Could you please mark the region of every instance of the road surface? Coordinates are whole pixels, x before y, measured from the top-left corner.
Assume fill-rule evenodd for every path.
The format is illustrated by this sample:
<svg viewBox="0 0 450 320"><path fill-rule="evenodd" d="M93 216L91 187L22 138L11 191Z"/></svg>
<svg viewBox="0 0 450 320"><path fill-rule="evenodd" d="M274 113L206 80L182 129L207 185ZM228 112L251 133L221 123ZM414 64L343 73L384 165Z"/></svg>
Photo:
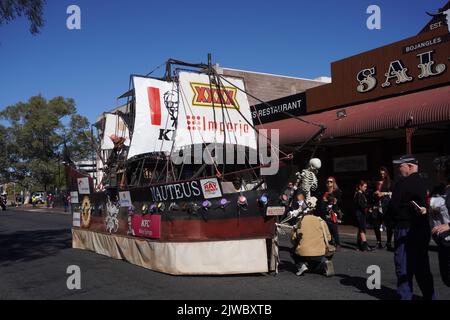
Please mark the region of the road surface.
<svg viewBox="0 0 450 320"><path fill-rule="evenodd" d="M156 272L86 251L71 249L71 218L68 214L47 213L42 210L31 212L15 210L0 213L0 299L171 299L183 300L200 299L248 299L252 300L279 299L337 299L344 300L396 299L396 281L393 263L393 254L384 250L378 250L374 252L359 252L354 249L354 236L342 235L344 247L334 258L336 276L329 278L312 273L298 278L295 274L296 269L289 254L289 240L286 236L281 239L281 261L280 272L277 276L262 274L231 276L172 276ZM444 286L440 278L435 247L431 246L430 256L437 295L441 299L450 299L450 289ZM381 290L368 290L366 283L368 275L366 272L369 265L378 265L381 270ZM66 283L68 276L66 269L72 265L78 265L81 270L81 290L68 290ZM421 296L420 292L416 287L416 293Z"/></svg>

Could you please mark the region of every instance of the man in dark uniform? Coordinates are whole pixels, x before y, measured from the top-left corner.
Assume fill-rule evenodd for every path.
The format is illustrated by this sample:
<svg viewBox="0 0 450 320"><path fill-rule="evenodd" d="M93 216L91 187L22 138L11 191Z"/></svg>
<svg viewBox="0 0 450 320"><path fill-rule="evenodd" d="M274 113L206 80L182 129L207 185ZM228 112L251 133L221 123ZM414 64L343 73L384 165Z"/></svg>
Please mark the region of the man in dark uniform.
<svg viewBox="0 0 450 320"><path fill-rule="evenodd" d="M411 300L413 295L413 277L415 277L425 299L435 299L433 279L430 269L428 250L431 234L428 221L428 217L426 213L426 186L424 181L418 172L418 161L414 156L406 155L393 162L398 165L401 176L393 191L388 218L394 228L395 254L394 256L397 279L397 292L402 300Z"/></svg>

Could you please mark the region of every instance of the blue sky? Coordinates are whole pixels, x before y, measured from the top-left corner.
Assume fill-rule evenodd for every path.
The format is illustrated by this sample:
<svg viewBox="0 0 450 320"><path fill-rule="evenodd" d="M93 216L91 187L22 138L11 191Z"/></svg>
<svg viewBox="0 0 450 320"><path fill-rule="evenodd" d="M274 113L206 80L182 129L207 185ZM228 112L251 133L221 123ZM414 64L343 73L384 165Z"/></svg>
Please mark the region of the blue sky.
<svg viewBox="0 0 450 320"><path fill-rule="evenodd" d="M0 109L40 93L47 98L61 95L75 99L78 111L93 122L100 113L116 106L116 97L127 90L130 73L146 74L169 58L174 58L191 62L206 62L207 53L212 52L214 62L226 67L308 78L330 74L330 62L416 35L429 20L424 11L436 11L445 4L445 0L412 1L404 0L367 1L363 0L323 1L266 0L188 1L175 0L169 1L139 0L118 1L100 0L47 0L45 11L46 24L39 35L33 37L28 30L28 23L25 18L18 19L7 25L0 26ZM381 30L367 30L366 25L366 8L372 4L380 5L382 24ZM66 25L66 9L71 3L81 7L81 30L67 30Z"/></svg>

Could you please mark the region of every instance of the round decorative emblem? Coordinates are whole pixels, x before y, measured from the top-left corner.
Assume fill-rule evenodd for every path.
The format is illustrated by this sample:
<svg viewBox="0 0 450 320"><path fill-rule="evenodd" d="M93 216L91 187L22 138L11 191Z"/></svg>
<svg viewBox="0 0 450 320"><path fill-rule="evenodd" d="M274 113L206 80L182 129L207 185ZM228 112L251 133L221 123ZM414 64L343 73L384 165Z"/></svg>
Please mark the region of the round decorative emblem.
<svg viewBox="0 0 450 320"><path fill-rule="evenodd" d="M84 196L81 206L81 224L83 228L87 228L90 226L91 214L92 208L89 197L88 196Z"/></svg>

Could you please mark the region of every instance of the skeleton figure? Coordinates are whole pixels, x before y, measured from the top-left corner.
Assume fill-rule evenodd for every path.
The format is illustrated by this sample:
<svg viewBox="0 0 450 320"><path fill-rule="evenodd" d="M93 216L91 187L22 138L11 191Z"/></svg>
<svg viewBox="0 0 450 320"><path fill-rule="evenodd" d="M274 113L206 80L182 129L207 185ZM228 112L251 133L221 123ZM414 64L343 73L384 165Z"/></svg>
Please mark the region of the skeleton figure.
<svg viewBox="0 0 450 320"><path fill-rule="evenodd" d="M315 208L317 202L317 198L311 196L311 191L317 190L318 184L318 180L316 175L318 171L321 167L321 162L319 158L314 158L309 161L309 166L301 172L296 172L297 180L297 188L300 188L304 192L305 196L305 200L309 208Z"/></svg>
<svg viewBox="0 0 450 320"><path fill-rule="evenodd" d="M117 232L119 225L118 217L119 211L119 205L110 201L109 197L107 198L106 209L106 217L105 219L106 229L109 233L113 233Z"/></svg>
<svg viewBox="0 0 450 320"><path fill-rule="evenodd" d="M286 224L290 219L299 217L307 211L313 210L316 206L317 198L311 196L311 191L317 190L318 184L318 180L316 175L321 166L321 160L317 158L312 158L309 163L309 166L301 172L296 173L297 178L296 185L296 189L300 188L305 195L305 201L307 205L307 209L292 210L284 220L276 224L276 231L274 236L272 239L272 248L270 264L270 270L278 274L278 265L280 262L278 236L280 234L285 235L287 231L292 232L293 226Z"/></svg>

